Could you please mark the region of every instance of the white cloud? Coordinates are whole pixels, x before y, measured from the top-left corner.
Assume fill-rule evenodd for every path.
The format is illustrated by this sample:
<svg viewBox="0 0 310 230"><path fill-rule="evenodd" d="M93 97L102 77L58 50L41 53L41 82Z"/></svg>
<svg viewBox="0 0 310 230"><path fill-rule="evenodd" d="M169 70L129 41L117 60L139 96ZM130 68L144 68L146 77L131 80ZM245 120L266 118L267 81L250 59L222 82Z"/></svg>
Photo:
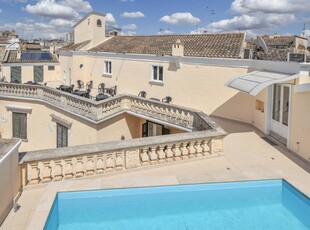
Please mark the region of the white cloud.
<svg viewBox="0 0 310 230"><path fill-rule="evenodd" d="M179 13L175 13L169 16L167 15L161 18L159 21L166 23L175 25L184 24L196 24L200 22L200 19L196 17L194 17L191 13L187 12L185 13L177 12Z"/></svg>
<svg viewBox="0 0 310 230"><path fill-rule="evenodd" d="M121 32L121 35L126 36L132 36L136 35L136 32L134 31L129 31L125 32Z"/></svg>
<svg viewBox="0 0 310 230"><path fill-rule="evenodd" d="M239 13L249 13L256 12L260 11L266 13L276 13L280 14L284 13L284 14L297 12L306 11L310 12L310 1L308 0L258 0L260 1L254 0L234 0L234 1L231 6L231 10L234 12Z"/></svg>
<svg viewBox="0 0 310 230"><path fill-rule="evenodd" d="M27 12L33 14L45 17L57 18L68 19L76 19L80 18L80 12L86 12L86 13L92 10L92 8L89 3L89 2L81 0L63 0L59 1L53 0L41 0L34 5L32 5L28 4L25 9Z"/></svg>
<svg viewBox="0 0 310 230"><path fill-rule="evenodd" d="M122 28L126 30L136 30L137 29L137 25L133 24L127 24L129 25L124 25Z"/></svg>
<svg viewBox="0 0 310 230"><path fill-rule="evenodd" d="M169 29L162 29L156 34L161 35L165 35L174 34L174 32Z"/></svg>
<svg viewBox="0 0 310 230"><path fill-rule="evenodd" d="M137 12L125 12L120 15L121 17L128 18L141 18L146 16L141 12L139 11Z"/></svg>
<svg viewBox="0 0 310 230"><path fill-rule="evenodd" d="M115 19L113 15L114 14L108 13L106 15L106 24L109 26L117 26L116 20Z"/></svg>
<svg viewBox="0 0 310 230"><path fill-rule="evenodd" d="M278 31L281 27L284 27L291 23L296 22L298 14L303 11L310 11L310 0L239 0L234 0L231 5L230 10L236 15L231 18L220 20L209 24L202 30L208 30L206 31L215 33L230 32L246 32L249 36L253 36L265 34L273 34Z"/></svg>

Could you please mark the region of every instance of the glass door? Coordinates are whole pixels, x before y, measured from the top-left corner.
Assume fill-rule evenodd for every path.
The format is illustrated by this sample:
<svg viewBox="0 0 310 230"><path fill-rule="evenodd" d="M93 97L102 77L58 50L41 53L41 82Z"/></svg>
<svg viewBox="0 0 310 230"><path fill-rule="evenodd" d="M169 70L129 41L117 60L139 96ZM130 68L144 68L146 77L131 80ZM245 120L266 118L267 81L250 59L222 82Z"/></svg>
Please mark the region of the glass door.
<svg viewBox="0 0 310 230"><path fill-rule="evenodd" d="M271 125L270 130L271 130L270 134L282 142L286 144L287 143L288 135L289 118L290 104L290 91L291 89L289 85L283 85L275 84L273 88L273 92L272 113Z"/></svg>

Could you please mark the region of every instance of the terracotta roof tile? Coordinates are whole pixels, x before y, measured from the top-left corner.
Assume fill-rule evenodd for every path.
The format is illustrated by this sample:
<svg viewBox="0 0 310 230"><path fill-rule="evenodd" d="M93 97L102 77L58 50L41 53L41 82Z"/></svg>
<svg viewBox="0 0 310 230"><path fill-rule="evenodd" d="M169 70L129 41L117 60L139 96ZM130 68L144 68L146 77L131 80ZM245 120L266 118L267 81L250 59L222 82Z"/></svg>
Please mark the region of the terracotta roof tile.
<svg viewBox="0 0 310 230"><path fill-rule="evenodd" d="M91 40L87 40L87 41L82 42L74 44L75 43L71 43L59 49L61 51L77 51L79 50L91 42Z"/></svg>
<svg viewBox="0 0 310 230"><path fill-rule="evenodd" d="M236 34L212 34L190 35L163 35L141 36L119 36L113 37L88 51L95 52L103 52L124 53L142 54L165 55L172 55L172 45L176 43L178 38L184 46L184 56L209 57L236 58L240 57L240 54L243 47L245 37L245 33L240 33Z"/></svg>

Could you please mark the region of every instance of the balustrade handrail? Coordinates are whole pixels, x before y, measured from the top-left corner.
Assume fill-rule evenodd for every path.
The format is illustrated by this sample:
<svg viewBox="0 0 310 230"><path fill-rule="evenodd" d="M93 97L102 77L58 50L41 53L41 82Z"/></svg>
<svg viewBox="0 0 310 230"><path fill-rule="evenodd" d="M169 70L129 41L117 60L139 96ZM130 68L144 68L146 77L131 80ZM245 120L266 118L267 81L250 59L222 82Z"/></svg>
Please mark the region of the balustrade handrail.
<svg viewBox="0 0 310 230"><path fill-rule="evenodd" d="M28 98L35 99L48 103L65 110L82 116L93 121L98 122L108 117L123 111L129 110L129 111L151 117L155 117L156 119L189 129L193 130L193 131L218 128L212 121L205 116L200 115L205 113L200 111L172 104L165 103L127 94L121 94L98 102L72 94L54 89L50 87L38 85L17 84L13 83L0 83L0 97L22 97L23 100Z"/></svg>
<svg viewBox="0 0 310 230"><path fill-rule="evenodd" d="M100 143L84 145L67 147L62 148L33 151L25 153L20 160L20 164L45 160L53 160L71 157L75 157L83 155L89 155L106 152L105 153L121 151L125 150L127 151L146 148L154 146L165 145L170 145L181 142L189 142L197 140L206 139L213 139L211 138L219 139L224 138L227 134L224 130L220 129L218 131L210 130L193 132L191 133L186 133L166 135L134 139L120 141L116 141Z"/></svg>

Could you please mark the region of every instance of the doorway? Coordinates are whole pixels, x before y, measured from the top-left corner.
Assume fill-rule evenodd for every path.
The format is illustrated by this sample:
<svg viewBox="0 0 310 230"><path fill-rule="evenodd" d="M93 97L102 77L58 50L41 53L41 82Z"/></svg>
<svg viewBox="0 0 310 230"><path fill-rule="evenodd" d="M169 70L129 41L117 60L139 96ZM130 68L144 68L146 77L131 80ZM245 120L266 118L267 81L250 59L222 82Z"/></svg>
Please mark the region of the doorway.
<svg viewBox="0 0 310 230"><path fill-rule="evenodd" d="M288 141L289 133L290 111L291 107L291 86L286 84L275 84L274 86L273 84L272 95L272 106L271 110L270 131L270 135L274 137L280 141L281 142L287 145Z"/></svg>

